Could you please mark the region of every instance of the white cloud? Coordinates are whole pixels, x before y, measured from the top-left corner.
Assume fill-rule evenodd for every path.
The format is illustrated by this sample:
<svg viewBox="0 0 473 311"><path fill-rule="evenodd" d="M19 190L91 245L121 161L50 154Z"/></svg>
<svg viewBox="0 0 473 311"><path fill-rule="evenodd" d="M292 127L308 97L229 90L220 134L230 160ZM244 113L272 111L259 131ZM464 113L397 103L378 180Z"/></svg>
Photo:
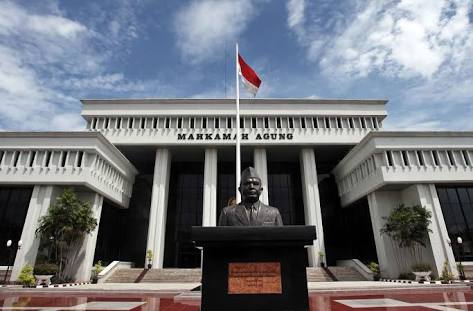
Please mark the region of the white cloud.
<svg viewBox="0 0 473 311"><path fill-rule="evenodd" d="M290 0L287 2L288 18L287 22L290 29L294 29L304 23L304 17L305 17L304 13L306 4L305 5L305 0Z"/></svg>
<svg viewBox="0 0 473 311"><path fill-rule="evenodd" d="M137 23L132 9L126 1L118 3L111 12L98 11L93 14L98 14L110 24L110 28L102 28L92 22L88 25L72 19L59 9L54 0L42 2L39 6L24 7L13 1L0 1L0 128L15 130L74 130L84 126L81 118L79 97L91 90L122 92L141 92L147 90L157 89L158 81L130 81L121 73L109 72L106 65L115 55L110 52L109 48L119 46L123 41L137 36ZM86 21L98 20L94 15ZM107 14L116 18L106 19ZM98 32L95 28L103 30Z"/></svg>
<svg viewBox="0 0 473 311"><path fill-rule="evenodd" d="M440 71L458 67L459 64L464 62L466 55L473 53L469 42L473 41L473 28L469 20L468 15L470 2L465 0L405 0L399 1L380 0L368 2L360 1L353 16L342 16L345 20L353 22L346 22L343 27L336 27L336 33L321 33L319 28L308 26L307 31L315 29L309 36L300 41L307 47L309 59L318 63L324 72L329 75L356 77L365 77L371 73L378 73L387 77L414 78L433 79ZM340 26L341 22L336 20L336 24ZM292 13L289 9L289 19ZM341 16L335 16L337 20Z"/></svg>
<svg viewBox="0 0 473 311"><path fill-rule="evenodd" d="M255 8L253 4L250 0L210 0L195 1L195 0L178 12L175 18L175 28L177 36L177 45L185 59L192 63L198 63L209 60L216 57L216 51L223 50L225 42L235 42L239 34L244 31L255 12Z"/></svg>

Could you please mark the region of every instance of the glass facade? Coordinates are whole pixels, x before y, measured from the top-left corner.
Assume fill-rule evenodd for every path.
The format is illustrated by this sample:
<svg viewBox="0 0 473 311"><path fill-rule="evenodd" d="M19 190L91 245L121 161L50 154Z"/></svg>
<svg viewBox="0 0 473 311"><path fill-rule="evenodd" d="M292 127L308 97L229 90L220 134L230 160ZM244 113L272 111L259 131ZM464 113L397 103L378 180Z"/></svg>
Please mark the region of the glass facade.
<svg viewBox="0 0 473 311"><path fill-rule="evenodd" d="M452 246L455 257L457 260L468 261L473 261L473 186L465 187L437 186L437 191L441 207L449 236L452 242ZM461 237L463 241L461 248L457 241L457 237Z"/></svg>
<svg viewBox="0 0 473 311"><path fill-rule="evenodd" d="M4 266L8 265L12 265L13 258L9 258L9 251L6 246L7 240L12 240L14 244L11 248L12 256L14 255L14 248L16 247L16 243L20 240L22 231L33 189L32 187L0 187L0 244L1 242L0 251L0 265Z"/></svg>
<svg viewBox="0 0 473 311"><path fill-rule="evenodd" d="M302 191L300 169L299 163L289 162L268 162L268 197L270 205L278 208L285 225L305 225L304 212L304 208L302 196Z"/></svg>
<svg viewBox="0 0 473 311"><path fill-rule="evenodd" d="M377 257L376 250L368 203L365 197L347 207L342 208L340 204L335 178L331 175L326 174L324 175L319 175L319 191L323 225L326 256L327 265L336 265L336 260L351 259L355 258L367 263L373 261L377 262Z"/></svg>
<svg viewBox="0 0 473 311"><path fill-rule="evenodd" d="M171 166L171 174L169 186L169 195L167 213L165 242L164 263L164 267L193 268L200 267L201 259L201 255L200 250L196 249L191 240L190 233L191 226L202 226L203 196L204 166L202 162L173 162Z"/></svg>
<svg viewBox="0 0 473 311"><path fill-rule="evenodd" d="M151 199L153 175L148 173L136 176L132 197L128 209L120 209L104 201L99 228L94 262L100 260L105 264L115 260L127 261L134 262L136 267L143 267L146 249L148 226L149 214Z"/></svg>

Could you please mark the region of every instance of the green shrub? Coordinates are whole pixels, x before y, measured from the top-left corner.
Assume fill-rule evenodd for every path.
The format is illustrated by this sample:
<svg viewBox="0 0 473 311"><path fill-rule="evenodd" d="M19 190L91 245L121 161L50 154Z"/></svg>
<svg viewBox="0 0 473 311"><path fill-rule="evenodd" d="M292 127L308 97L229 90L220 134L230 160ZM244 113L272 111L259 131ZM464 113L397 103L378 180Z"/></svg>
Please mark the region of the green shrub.
<svg viewBox="0 0 473 311"><path fill-rule="evenodd" d="M440 278L441 281L447 282L451 282L453 279L453 275L451 271L450 270L448 261L444 261L442 272Z"/></svg>
<svg viewBox="0 0 473 311"><path fill-rule="evenodd" d="M419 263L412 266L412 271L415 272L425 272L432 271L431 266L429 264L425 263Z"/></svg>
<svg viewBox="0 0 473 311"><path fill-rule="evenodd" d="M375 275L379 275L380 273L380 271L378 263L374 262L370 262L368 265L368 267Z"/></svg>
<svg viewBox="0 0 473 311"><path fill-rule="evenodd" d="M104 268L102 264L102 261L99 260L94 266L94 271L93 269L91 279L93 283L97 283L99 274L104 270Z"/></svg>
<svg viewBox="0 0 473 311"><path fill-rule="evenodd" d="M58 271L58 266L55 264L47 263L43 263L41 264L36 264L34 268L34 275L55 275Z"/></svg>
<svg viewBox="0 0 473 311"><path fill-rule="evenodd" d="M33 268L31 265L27 264L22 269L18 277L18 278L23 286L28 286L28 287L36 285L35 284L35 279L33 275Z"/></svg>

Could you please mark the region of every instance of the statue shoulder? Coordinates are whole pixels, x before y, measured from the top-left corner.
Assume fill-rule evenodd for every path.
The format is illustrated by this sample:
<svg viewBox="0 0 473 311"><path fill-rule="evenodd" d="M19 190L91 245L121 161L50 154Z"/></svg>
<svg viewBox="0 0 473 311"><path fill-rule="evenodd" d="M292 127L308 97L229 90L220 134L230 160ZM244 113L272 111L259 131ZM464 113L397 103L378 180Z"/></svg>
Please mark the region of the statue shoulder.
<svg viewBox="0 0 473 311"><path fill-rule="evenodd" d="M236 206L227 206L222 209L222 213L229 215L227 214L233 214L235 212Z"/></svg>
<svg viewBox="0 0 473 311"><path fill-rule="evenodd" d="M279 213L279 209L275 207L261 203L261 206L267 209L268 211L276 213Z"/></svg>

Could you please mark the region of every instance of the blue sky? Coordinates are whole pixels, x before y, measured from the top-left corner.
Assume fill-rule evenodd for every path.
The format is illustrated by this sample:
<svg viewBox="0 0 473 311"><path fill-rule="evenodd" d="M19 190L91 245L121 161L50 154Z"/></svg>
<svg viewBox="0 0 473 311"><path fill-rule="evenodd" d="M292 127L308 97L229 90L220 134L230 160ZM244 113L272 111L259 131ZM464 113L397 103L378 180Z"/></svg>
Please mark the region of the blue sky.
<svg viewBox="0 0 473 311"><path fill-rule="evenodd" d="M290 98L327 98L388 99L388 117L384 125L386 129L449 130L473 130L473 0L350 0L342 1L320 0L316 1L302 0L279 1L259 0L206 0L174 1L170 0L30 1L16 1L0 0L0 130L77 130L84 126L80 113L82 98L147 98L154 97L177 98L234 98L235 73L234 56L235 42L239 41L241 54L264 80L257 97Z"/></svg>

